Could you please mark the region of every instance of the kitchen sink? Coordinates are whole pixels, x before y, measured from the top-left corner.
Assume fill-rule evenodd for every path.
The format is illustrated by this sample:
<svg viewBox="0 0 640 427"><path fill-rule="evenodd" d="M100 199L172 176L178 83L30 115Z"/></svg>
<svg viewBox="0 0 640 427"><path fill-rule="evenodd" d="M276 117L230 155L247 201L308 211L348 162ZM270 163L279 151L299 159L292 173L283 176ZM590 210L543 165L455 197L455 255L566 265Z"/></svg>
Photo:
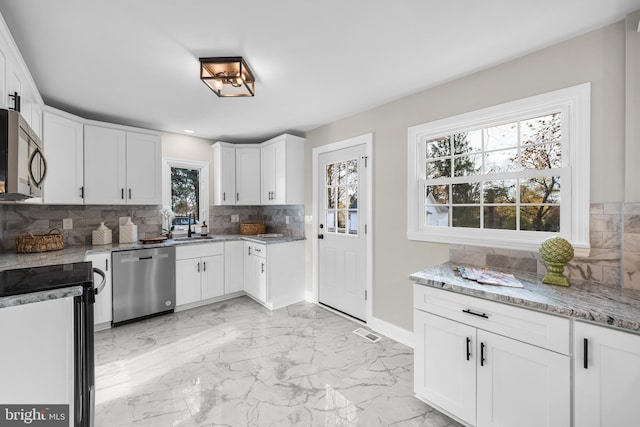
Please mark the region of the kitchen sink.
<svg viewBox="0 0 640 427"><path fill-rule="evenodd" d="M181 237L173 238L174 241L181 242L187 241L208 240L214 240L217 238L214 236L194 236L190 237Z"/></svg>

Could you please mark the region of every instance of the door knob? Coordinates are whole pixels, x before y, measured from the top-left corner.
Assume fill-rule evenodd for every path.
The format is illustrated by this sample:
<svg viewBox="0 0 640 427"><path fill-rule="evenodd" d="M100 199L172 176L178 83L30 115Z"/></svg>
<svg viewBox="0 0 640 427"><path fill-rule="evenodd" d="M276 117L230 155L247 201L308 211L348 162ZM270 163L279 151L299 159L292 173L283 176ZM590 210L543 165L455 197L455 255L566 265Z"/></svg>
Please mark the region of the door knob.
<svg viewBox="0 0 640 427"><path fill-rule="evenodd" d="M324 239L324 234L318 234L318 239Z"/></svg>

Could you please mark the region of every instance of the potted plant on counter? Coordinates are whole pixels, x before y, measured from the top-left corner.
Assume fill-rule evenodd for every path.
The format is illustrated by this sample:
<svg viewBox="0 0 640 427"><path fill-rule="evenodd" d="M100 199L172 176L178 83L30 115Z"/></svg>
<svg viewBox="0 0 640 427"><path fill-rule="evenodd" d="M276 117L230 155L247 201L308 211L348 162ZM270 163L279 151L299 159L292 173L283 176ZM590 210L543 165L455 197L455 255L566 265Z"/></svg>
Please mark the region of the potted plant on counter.
<svg viewBox="0 0 640 427"><path fill-rule="evenodd" d="M172 221L175 216L174 212L172 211L170 207L164 207L161 211L161 215L163 219L163 226L162 233L170 240L173 236L174 226L172 223ZM163 227L166 221L166 228Z"/></svg>

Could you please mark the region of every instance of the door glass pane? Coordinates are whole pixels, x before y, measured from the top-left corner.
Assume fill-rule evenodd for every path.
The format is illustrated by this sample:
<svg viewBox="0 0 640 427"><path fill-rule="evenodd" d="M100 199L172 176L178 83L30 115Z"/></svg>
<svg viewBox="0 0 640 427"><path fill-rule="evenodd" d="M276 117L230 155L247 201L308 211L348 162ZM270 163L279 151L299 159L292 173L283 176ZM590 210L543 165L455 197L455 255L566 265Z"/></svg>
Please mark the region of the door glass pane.
<svg viewBox="0 0 640 427"><path fill-rule="evenodd" d="M327 166L327 185L331 186L339 184L338 183L338 179L339 169L338 165L334 164L331 164Z"/></svg>
<svg viewBox="0 0 640 427"><path fill-rule="evenodd" d="M329 210L328 212L327 210L326 221L326 228L327 232L335 232L335 211L333 210Z"/></svg>
<svg viewBox="0 0 640 427"><path fill-rule="evenodd" d="M328 187L330 188L327 188L327 208L329 209L333 209L335 208L336 200L336 189L332 187Z"/></svg>
<svg viewBox="0 0 640 427"><path fill-rule="evenodd" d="M327 174L326 189L326 232L342 234L358 234L358 198L359 166L358 159L351 159L345 161L333 163L326 166Z"/></svg>
<svg viewBox="0 0 640 427"><path fill-rule="evenodd" d="M340 233L344 234L346 231L346 211L344 210L339 210L338 213L338 227L337 232Z"/></svg>
<svg viewBox="0 0 640 427"><path fill-rule="evenodd" d="M358 183L358 164L357 160L350 160L347 164L347 172L348 170L347 179L347 184L352 185L357 185Z"/></svg>
<svg viewBox="0 0 640 427"><path fill-rule="evenodd" d="M350 210L348 213L349 217L348 218L348 233L352 235L354 235L358 234L358 214L357 210Z"/></svg>

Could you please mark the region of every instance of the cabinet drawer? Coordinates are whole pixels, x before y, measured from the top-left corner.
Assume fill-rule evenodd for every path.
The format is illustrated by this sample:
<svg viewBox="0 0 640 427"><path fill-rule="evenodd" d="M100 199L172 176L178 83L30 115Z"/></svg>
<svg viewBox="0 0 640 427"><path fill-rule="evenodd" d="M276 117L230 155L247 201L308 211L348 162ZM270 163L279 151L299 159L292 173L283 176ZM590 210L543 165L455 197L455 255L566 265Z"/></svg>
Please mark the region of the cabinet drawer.
<svg viewBox="0 0 640 427"><path fill-rule="evenodd" d="M570 320L568 319L478 298L416 284L414 288L414 308L431 313L508 337L564 354L570 354Z"/></svg>
<svg viewBox="0 0 640 427"><path fill-rule="evenodd" d="M178 246L176 248L176 259L179 260L184 259L197 258L206 256L223 255L224 253L224 242L217 243L197 244Z"/></svg>
<svg viewBox="0 0 640 427"><path fill-rule="evenodd" d="M266 245L257 243L249 242L246 243L246 244L250 254L253 256L261 257L262 258L266 258Z"/></svg>

